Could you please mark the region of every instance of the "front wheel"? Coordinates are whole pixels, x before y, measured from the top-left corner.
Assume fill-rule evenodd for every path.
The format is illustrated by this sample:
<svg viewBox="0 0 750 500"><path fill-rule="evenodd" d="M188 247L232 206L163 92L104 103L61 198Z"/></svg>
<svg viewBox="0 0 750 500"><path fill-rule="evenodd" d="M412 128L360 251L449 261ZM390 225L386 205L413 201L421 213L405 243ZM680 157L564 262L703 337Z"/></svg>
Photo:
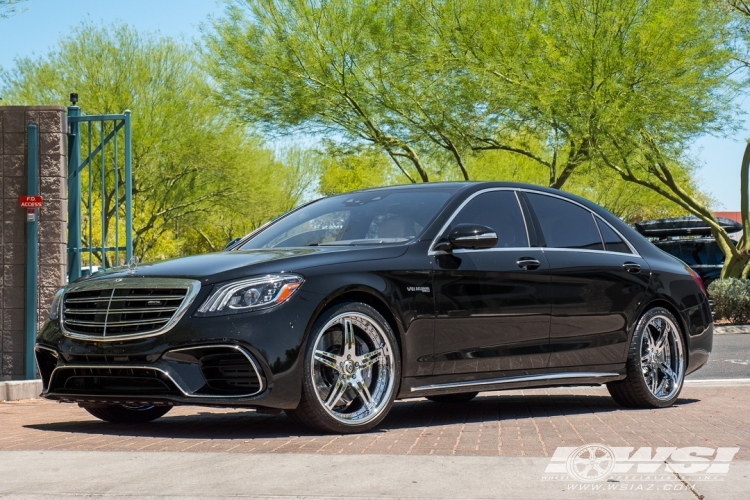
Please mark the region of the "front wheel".
<svg viewBox="0 0 750 500"><path fill-rule="evenodd" d="M301 401L296 409L286 411L293 419L310 428L326 432L345 433L361 432L371 429L383 420L393 404L400 379L400 355L394 333L386 320L372 307L363 303L351 302L338 305L323 314L313 326L308 342L305 357Z"/></svg>
<svg viewBox="0 0 750 500"><path fill-rule="evenodd" d="M632 340L626 367L627 375L624 380L608 383L607 387L614 400L624 407L645 408L660 408L672 405L680 394L684 381L686 361L684 339L677 321L669 311L659 306L644 313L638 323Z"/></svg>
<svg viewBox="0 0 750 500"><path fill-rule="evenodd" d="M108 405L104 406L100 406L84 407L91 415L102 420L113 423L143 423L151 421L161 417L171 410L172 406L139 405L141 406L121 405Z"/></svg>

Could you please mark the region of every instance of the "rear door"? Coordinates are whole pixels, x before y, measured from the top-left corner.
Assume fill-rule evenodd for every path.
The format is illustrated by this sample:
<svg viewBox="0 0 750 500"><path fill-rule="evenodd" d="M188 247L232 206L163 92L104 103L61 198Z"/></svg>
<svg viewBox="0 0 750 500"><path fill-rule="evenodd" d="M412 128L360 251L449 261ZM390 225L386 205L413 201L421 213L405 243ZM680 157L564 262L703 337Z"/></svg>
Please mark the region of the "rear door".
<svg viewBox="0 0 750 500"><path fill-rule="evenodd" d="M549 367L563 367L601 365L621 363L627 356L628 325L633 323L639 304L647 291L650 274L648 265L609 224L583 206L563 198L544 193L525 192L533 213L532 218L542 234L544 251L550 266L553 301L551 311Z"/></svg>
<svg viewBox="0 0 750 500"><path fill-rule="evenodd" d="M542 368L547 364L549 343L550 301L549 266L542 250L531 246L520 202L515 191L507 189L496 189L477 193L460 209L444 230L445 235L458 224L465 223L480 224L492 228L498 234L498 243L493 249L455 249L450 253L432 253L437 314L434 348L435 352L434 374L501 372Z"/></svg>

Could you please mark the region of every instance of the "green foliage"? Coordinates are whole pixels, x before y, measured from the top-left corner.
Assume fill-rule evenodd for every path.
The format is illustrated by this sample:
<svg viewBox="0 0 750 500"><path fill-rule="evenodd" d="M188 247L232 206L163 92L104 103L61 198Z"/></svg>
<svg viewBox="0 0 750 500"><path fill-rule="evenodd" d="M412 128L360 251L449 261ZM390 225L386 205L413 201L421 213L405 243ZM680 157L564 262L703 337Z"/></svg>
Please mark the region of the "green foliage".
<svg viewBox="0 0 750 500"><path fill-rule="evenodd" d="M318 191L325 196L356 190L401 183L405 180L394 168L393 164L387 156L377 151L367 150L358 152L346 151L339 151L332 147L328 147L320 154L322 158L321 165L321 173L318 186Z"/></svg>
<svg viewBox="0 0 750 500"><path fill-rule="evenodd" d="M83 111L88 114L119 113L130 108L133 118L133 165L134 241L135 253L150 260L207 250L220 250L229 239L243 234L299 203L305 178L279 159L248 131L247 126L229 117L210 100L210 87L207 77L196 63L193 48L171 39L139 34L128 26L97 27L87 22L75 30L44 57L17 59L15 68L0 74L0 88L7 104L66 104L68 92L78 92ZM114 215L113 176L107 178L107 208L110 218ZM93 245L101 243L101 222L93 223ZM100 198L94 198L94 207L100 206ZM109 220L109 234L113 233L113 222Z"/></svg>
<svg viewBox="0 0 750 500"><path fill-rule="evenodd" d="M594 201L630 224L648 219L683 216L685 210L678 205L647 188L623 180L614 172L608 169L598 169L587 165L576 170L565 184L565 190ZM467 162L469 171L475 180L498 180L539 184L544 184L548 173L543 166L531 159L520 157L507 151L487 151L480 155L469 158Z"/></svg>
<svg viewBox="0 0 750 500"><path fill-rule="evenodd" d="M315 132L341 143L376 147L391 158L409 181L469 179L472 154L498 149L533 161L548 172L542 183L562 188L577 168L587 164L599 169L607 167L597 151L621 144L639 144L623 150L628 158L641 155L640 129L655 130L677 151L694 137L726 128L733 88L727 66L731 58L725 14L700 0L507 0L501 9L490 0L450 0L443 2L337 0L315 3L287 0L229 0L225 16L214 19L213 28L205 35L207 67L221 87L217 95L246 119L261 122L269 133ZM679 173L690 173L683 165L673 166Z"/></svg>
<svg viewBox="0 0 750 500"><path fill-rule="evenodd" d="M735 324L744 324L750 322L750 280L745 279L727 278L713 281L708 288L708 293L713 302L713 309L717 318L724 318Z"/></svg>

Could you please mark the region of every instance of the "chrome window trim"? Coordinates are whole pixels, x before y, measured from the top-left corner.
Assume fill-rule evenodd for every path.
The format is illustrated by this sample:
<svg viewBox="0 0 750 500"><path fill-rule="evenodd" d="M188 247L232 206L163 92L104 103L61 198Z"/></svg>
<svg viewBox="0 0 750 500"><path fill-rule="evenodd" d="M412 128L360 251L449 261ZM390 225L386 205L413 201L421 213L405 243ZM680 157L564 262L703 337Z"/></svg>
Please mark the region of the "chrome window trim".
<svg viewBox="0 0 750 500"><path fill-rule="evenodd" d="M514 191L517 199L526 230L529 247L516 247L481 249L456 249L449 253L504 251L513 251L535 249L558 251L570 251L613 254L611 255L643 257L622 233L615 228L607 221L587 207L569 198L551 193L542 192L527 188L502 187L488 188L478 191L470 196L456 209L431 242L428 256L447 255L449 252L433 250L437 241L449 226L452 221L465 206L478 195L494 191ZM575 205L589 212L594 218L603 222L623 240L632 253L625 253L606 250L606 245L597 224L597 230L600 235L604 250L573 249L550 247L530 247L530 238L526 219L518 197L518 192L525 192L557 198Z"/></svg>
<svg viewBox="0 0 750 500"><path fill-rule="evenodd" d="M633 255L641 257L639 253L626 237L615 228L607 221L597 214L594 214L597 219L601 221L609 227L616 235L622 239L631 251L632 253L629 254L620 252L608 251L608 252L617 254L628 255ZM602 237L602 240L606 248L606 243Z"/></svg>
<svg viewBox="0 0 750 500"><path fill-rule="evenodd" d="M527 237L527 247L521 247L524 248L530 248L531 246L530 234L528 229L528 225L524 214L524 210L522 205L518 194L518 190L514 190L515 197L518 204L524 225Z"/></svg>
<svg viewBox="0 0 750 500"><path fill-rule="evenodd" d="M594 223L596 230L597 228L597 233L600 237L600 241L602 244L602 249L603 251L607 251L607 247L600 228L595 215L593 212L589 211L590 214Z"/></svg>
<svg viewBox="0 0 750 500"><path fill-rule="evenodd" d="M609 372L577 372L563 373L552 373L507 377L457 382L411 387L410 392L415 392L427 390L435 390L460 388L479 387L493 385L551 380L586 378L600 378L619 377L619 373Z"/></svg>
<svg viewBox="0 0 750 500"><path fill-rule="evenodd" d="M544 252L575 252L590 253L603 254L635 257L642 258L640 255L636 254L618 252L602 250L579 249L573 248L559 248L539 247Z"/></svg>
<svg viewBox="0 0 750 500"><path fill-rule="evenodd" d="M241 398L254 396L264 391L266 387L266 384L252 355L240 346L224 344L212 344L210 345L204 345L182 348L168 350L165 354L172 352L188 351L192 350L210 348L226 348L238 351L245 356L251 365L259 382L259 390L253 393L242 395L234 395L230 396L218 395L192 395L192 397L227 398Z"/></svg>
<svg viewBox="0 0 750 500"><path fill-rule="evenodd" d="M517 190L534 194L557 198L576 205L592 214L596 218L602 221L620 237L632 251L632 254L628 254L624 253L605 250L601 251L595 250L571 249L567 249L552 247L542 247L546 250L579 251L596 252L620 255L633 255L641 258L641 256L632 244L616 229L608 222L598 214L597 214L587 207L576 201L556 194L543 192L527 188L517 188ZM601 239L605 249L606 249L606 245L602 237Z"/></svg>
<svg viewBox="0 0 750 500"><path fill-rule="evenodd" d="M183 396L192 398L227 399L251 397L260 393L266 388L263 378L260 377L257 367L251 356L241 346L227 345L209 345L205 346L198 346L167 351L170 352L184 350L214 347L229 348L238 350L246 357L253 367L260 384L260 390L254 393L247 395L206 395L186 392L182 387L167 371L161 368L151 366L135 365L122 365L92 364L88 365L76 364L61 365L56 367L51 374L48 385L51 387L55 376L59 371L66 369L143 369L156 371L166 376L183 395ZM136 399L144 396L135 396L132 398ZM106 395L98 395L102 397L111 397ZM75 397L79 395L68 395L71 397ZM166 397L157 395L151 397ZM56 394L50 393L47 389L46 394Z"/></svg>
<svg viewBox="0 0 750 500"><path fill-rule="evenodd" d="M522 207L518 198L517 188L507 187L496 187L483 189L472 194L457 207L449 218L444 224L433 239L430 245L430 249L427 256L445 255L449 252L433 250L437 241L444 233L451 223L464 207L471 201L478 196L489 192L502 191L513 191L523 220L527 236L527 242L529 246L523 247L515 247L468 250L472 252L484 251L511 250L518 248L526 249L535 248L530 246L530 241L527 224ZM455 253L459 249L450 252Z"/></svg>
<svg viewBox="0 0 750 500"><path fill-rule="evenodd" d="M90 340L100 342L114 342L145 338L161 335L172 329L182 318L199 293L201 286L200 282L196 280L175 278L125 277L120 278L112 277L111 278L93 279L66 286L61 303L61 310L59 318L60 328L66 337L82 340ZM110 336L85 334L68 331L65 326L65 296L69 292L106 289L125 288L169 288L187 288L187 292L181 304L167 323L161 327L150 331L131 334Z"/></svg>
<svg viewBox="0 0 750 500"><path fill-rule="evenodd" d="M457 248L452 250L451 253L454 254L472 253L479 252L495 252L518 251L540 251L544 249L541 247L500 247L502 248L479 249L469 249ZM438 253L435 255L444 255L445 253Z"/></svg>

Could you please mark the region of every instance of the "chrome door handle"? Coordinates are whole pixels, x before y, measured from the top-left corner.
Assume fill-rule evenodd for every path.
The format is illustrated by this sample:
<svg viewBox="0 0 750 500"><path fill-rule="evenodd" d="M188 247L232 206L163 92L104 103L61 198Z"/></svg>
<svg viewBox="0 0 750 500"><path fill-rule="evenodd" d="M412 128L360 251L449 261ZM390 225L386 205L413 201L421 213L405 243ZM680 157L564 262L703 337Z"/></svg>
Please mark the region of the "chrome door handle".
<svg viewBox="0 0 750 500"><path fill-rule="evenodd" d="M627 272L635 274L640 272L641 268L642 267L638 264L633 262L624 262L623 267Z"/></svg>
<svg viewBox="0 0 750 500"><path fill-rule="evenodd" d="M529 257L521 257L517 262L517 264L521 269L526 270L532 270L536 269L540 266L540 262L536 259Z"/></svg>

